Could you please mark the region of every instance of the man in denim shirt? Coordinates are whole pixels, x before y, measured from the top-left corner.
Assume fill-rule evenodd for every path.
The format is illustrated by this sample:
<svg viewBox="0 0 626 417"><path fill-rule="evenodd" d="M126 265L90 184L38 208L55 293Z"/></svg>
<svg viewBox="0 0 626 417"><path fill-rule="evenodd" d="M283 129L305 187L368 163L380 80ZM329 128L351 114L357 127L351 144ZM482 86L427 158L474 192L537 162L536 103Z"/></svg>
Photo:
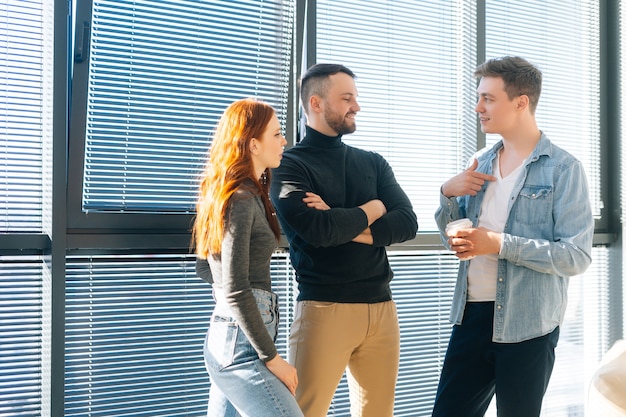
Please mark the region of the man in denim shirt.
<svg viewBox="0 0 626 417"><path fill-rule="evenodd" d="M540 96L542 73L535 67L520 57L504 57L487 61L477 68L474 75L479 78L477 111L483 133L500 134L501 140L491 148L477 153L466 170L448 180L441 188L440 205L435 217L445 244L461 259L450 318L454 324L440 379L433 412L434 417L471 417L484 415L494 394L497 402L498 417L539 417L542 402L554 364L554 352L567 302L568 277L582 273L589 267L594 225L585 174L580 162L570 154L551 143L536 124L535 111ZM475 227L445 234L446 223L465 217L469 218Z"/></svg>

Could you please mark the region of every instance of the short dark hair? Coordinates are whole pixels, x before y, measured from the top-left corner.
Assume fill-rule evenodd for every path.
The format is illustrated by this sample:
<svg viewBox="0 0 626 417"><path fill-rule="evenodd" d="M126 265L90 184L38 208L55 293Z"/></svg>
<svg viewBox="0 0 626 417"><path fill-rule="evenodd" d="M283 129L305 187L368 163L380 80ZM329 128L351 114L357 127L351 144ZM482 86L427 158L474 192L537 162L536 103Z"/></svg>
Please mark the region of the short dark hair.
<svg viewBox="0 0 626 417"><path fill-rule="evenodd" d="M499 77L503 79L505 91L510 99L523 95L527 95L529 99L531 113L534 114L540 97L542 85L542 73L538 68L523 58L516 56L505 56L488 60L476 68L474 75L476 78L487 77Z"/></svg>
<svg viewBox="0 0 626 417"><path fill-rule="evenodd" d="M332 64L320 63L310 67L302 77L300 81L300 94L305 113L308 113L308 104L309 100L312 95L318 95L321 97L325 97L328 87L328 77L341 72L346 74L353 78L356 78L355 74L348 68L340 64Z"/></svg>

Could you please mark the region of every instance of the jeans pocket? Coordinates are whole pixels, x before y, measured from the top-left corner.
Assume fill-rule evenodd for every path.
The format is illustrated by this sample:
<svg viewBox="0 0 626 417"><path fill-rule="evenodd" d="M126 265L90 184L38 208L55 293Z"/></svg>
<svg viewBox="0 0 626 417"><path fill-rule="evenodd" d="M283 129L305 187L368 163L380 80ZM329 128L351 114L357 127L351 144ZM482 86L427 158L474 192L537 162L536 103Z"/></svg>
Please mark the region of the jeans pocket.
<svg viewBox="0 0 626 417"><path fill-rule="evenodd" d="M277 332L278 316L278 309L264 304L259 303L258 306L261 317L266 328L271 338L275 340Z"/></svg>
<svg viewBox="0 0 626 417"><path fill-rule="evenodd" d="M271 307L267 305L258 303L260 304L257 304L258 309L264 324L267 325L273 323L275 319L275 314Z"/></svg>
<svg viewBox="0 0 626 417"><path fill-rule="evenodd" d="M210 324L205 345L205 358L207 365L218 371L232 364L235 358L236 352L237 339L239 331L239 327L235 321L227 317L222 317L215 315Z"/></svg>

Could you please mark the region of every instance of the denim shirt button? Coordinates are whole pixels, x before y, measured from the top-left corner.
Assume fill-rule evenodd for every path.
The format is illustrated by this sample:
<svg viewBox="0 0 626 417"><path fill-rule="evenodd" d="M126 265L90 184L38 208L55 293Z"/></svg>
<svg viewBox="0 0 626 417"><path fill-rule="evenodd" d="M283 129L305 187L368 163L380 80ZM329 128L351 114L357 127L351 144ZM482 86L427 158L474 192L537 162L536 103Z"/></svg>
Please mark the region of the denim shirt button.
<svg viewBox="0 0 626 417"><path fill-rule="evenodd" d="M497 309L500 309L498 310L502 309L502 306L501 305L497 305Z"/></svg>
<svg viewBox="0 0 626 417"><path fill-rule="evenodd" d="M503 282L503 278L501 277L499 277L498 281L501 282Z"/></svg>

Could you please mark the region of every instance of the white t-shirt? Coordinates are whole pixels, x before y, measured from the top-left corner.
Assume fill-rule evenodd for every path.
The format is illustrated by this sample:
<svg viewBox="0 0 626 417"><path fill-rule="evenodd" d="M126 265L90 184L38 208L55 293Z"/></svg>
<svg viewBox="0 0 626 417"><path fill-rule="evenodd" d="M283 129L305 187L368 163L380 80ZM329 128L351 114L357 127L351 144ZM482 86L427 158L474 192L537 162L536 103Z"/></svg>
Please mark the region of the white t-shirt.
<svg viewBox="0 0 626 417"><path fill-rule="evenodd" d="M507 176L502 178L499 165L500 160L499 152L494 160L493 174L496 178L496 181L489 182L482 203L477 227L483 227L498 232L503 232L508 215L508 203L514 186L525 165L525 161ZM493 254L476 256L470 262L468 269L468 301L494 301L496 293L497 270L498 254Z"/></svg>

